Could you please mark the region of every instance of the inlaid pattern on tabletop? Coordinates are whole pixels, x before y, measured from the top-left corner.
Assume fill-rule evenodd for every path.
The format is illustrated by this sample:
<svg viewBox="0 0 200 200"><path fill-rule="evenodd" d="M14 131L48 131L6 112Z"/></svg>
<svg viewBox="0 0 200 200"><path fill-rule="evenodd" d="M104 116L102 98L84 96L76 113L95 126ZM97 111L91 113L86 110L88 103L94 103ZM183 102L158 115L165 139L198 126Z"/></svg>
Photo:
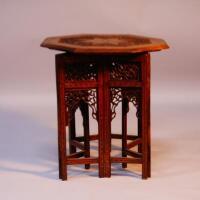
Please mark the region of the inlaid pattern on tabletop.
<svg viewBox="0 0 200 200"><path fill-rule="evenodd" d="M148 51L158 51L163 49L167 49L168 47L167 43L163 40L162 39L140 36L123 34L125 35L113 35L105 34L107 35L91 34L82 34L80 35L74 35L51 37L46 38L41 45L42 47L46 47L51 49L55 49L75 53L101 53L105 54L110 53L134 53Z"/></svg>

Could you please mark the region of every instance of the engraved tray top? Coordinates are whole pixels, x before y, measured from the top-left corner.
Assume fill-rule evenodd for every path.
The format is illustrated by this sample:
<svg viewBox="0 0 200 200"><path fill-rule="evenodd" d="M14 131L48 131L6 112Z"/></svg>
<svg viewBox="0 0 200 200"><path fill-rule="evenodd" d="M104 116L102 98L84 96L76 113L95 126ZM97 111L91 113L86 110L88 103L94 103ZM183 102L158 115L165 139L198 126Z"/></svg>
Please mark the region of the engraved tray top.
<svg viewBox="0 0 200 200"><path fill-rule="evenodd" d="M169 47L165 41L161 39L134 35L112 35L106 34L102 35L98 34L83 34L79 35L72 35L52 37L49 37L44 40L40 46L45 47L52 49L58 50L75 53L106 53L104 54L111 53L135 53L140 52L157 51L169 48Z"/></svg>

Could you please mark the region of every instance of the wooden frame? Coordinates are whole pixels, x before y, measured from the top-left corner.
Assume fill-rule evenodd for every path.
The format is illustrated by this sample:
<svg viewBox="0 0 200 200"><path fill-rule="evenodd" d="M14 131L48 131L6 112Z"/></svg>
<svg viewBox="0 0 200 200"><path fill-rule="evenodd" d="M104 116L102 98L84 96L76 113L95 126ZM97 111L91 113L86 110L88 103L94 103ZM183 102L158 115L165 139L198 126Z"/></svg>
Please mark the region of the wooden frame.
<svg viewBox="0 0 200 200"><path fill-rule="evenodd" d="M126 55L90 55L68 54L62 54L56 55L56 69L58 113L58 138L59 160L59 178L63 180L67 180L67 165L84 164L86 169L90 169L90 164L98 163L99 167L99 177L111 177L111 163L122 163L122 167L126 168L128 163L135 163L142 164L142 178L145 179L150 177L150 164L151 160L150 145L150 57L149 53L140 53L142 54ZM114 62L122 62L140 63L140 79L136 80L112 80L111 73L110 64ZM75 63L82 65L93 63L95 63L96 71L96 75L89 80L80 80L82 75L78 73L76 76L72 72L72 75L78 80L67 80L65 76L68 65L72 65ZM117 98L122 102L122 134L115 134L111 133L111 119L116 115L115 110L111 111L111 105L114 101L115 95L120 95L125 94ZM138 110L138 136L128 135L127 132L127 120L128 104L132 99L134 97L133 102ZM75 110L80 107L83 118L84 136L76 136L75 123ZM111 157L111 139L113 138L122 140L122 157ZM89 107L90 105L98 122L98 134L89 134ZM99 144L99 153L97 158L90 157L90 140L98 140ZM95 90L96 92L95 103L94 101L91 106L88 98L89 93L86 93L91 90ZM66 126L69 126L69 151L70 155L67 155L66 140ZM73 106L68 103L71 99L65 100L68 98L70 93L72 99L75 95L79 102ZM136 152L131 150L131 148L137 146L138 144L138 151ZM117 93L118 88L121 93ZM131 139L131 143L127 141ZM81 149L78 153L77 149ZM119 103L118 101L114 107ZM111 92L112 89L114 93Z"/></svg>

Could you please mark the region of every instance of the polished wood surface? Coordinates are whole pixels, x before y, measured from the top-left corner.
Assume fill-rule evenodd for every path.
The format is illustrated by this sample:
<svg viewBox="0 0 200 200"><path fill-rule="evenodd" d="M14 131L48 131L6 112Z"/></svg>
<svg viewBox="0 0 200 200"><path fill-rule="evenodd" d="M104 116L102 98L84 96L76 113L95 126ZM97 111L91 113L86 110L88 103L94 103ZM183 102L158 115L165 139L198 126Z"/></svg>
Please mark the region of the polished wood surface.
<svg viewBox="0 0 200 200"><path fill-rule="evenodd" d="M40 46L45 47L52 49L75 53L97 54L104 53L102 54L117 53L135 53L142 52L157 51L169 48L169 47L165 41L161 39L141 36L133 35L112 35L106 34L102 35L94 34L83 34L79 35L71 35L65 36L49 37L44 40Z"/></svg>
<svg viewBox="0 0 200 200"><path fill-rule="evenodd" d="M68 165L84 164L86 169L90 169L90 165L98 163L99 177L111 177L111 163L121 163L122 168L127 168L128 163L142 164L141 176L144 180L151 176L151 159L150 104L150 51L156 51L168 48L168 46L164 40L160 39L131 35L74 35L70 36L52 37L45 39L41 46L53 49L66 51L64 53L56 55L56 71L57 93L58 125L58 145L59 167L59 178L63 180L67 180L67 169ZM127 133L128 121L129 104L133 104L136 109L137 125L137 130L130 134ZM116 134L111 132L111 121L118 115L117 108L121 102L122 106L121 119L121 134ZM121 156L115 156L111 154L112 148L112 139L117 139L121 140ZM76 123L81 123L76 118L75 112L79 108L82 116L83 136L79 136L76 130ZM91 156L90 140L98 140L98 154L95 158ZM90 133L89 118L90 112L92 118L97 121L98 127L97 133ZM69 140L69 148L66 148L66 144L67 137ZM67 125L70 130L66 133Z"/></svg>
<svg viewBox="0 0 200 200"><path fill-rule="evenodd" d="M84 164L86 169L90 169L90 165L98 163L99 173L99 177L111 177L111 163L122 163L122 167L126 168L128 163L137 163L142 165L142 171L141 176L144 180L150 177L150 165L151 161L150 146L150 57L149 53L136 54L132 55L87 55L71 54L66 53L56 55L57 88L58 100L58 133L59 155L59 177L63 180L67 179L67 165ZM131 135L127 133L127 115L129 111L129 103L132 103L136 108L136 116L138 120L138 131ZM122 105L122 111L121 115L122 123L122 134L115 134L111 132L111 122L119 113L115 111L121 101ZM122 145L121 156L111 156L111 144L112 139L120 139ZM75 116L75 111L80 108L83 119L83 136L79 136L76 132L76 122L80 123ZM88 108L91 108L93 118L97 120L98 128L98 133L90 133L89 128L89 115ZM98 140L98 157L91 157L90 140ZM66 126L68 126L69 144L69 154L66 150Z"/></svg>

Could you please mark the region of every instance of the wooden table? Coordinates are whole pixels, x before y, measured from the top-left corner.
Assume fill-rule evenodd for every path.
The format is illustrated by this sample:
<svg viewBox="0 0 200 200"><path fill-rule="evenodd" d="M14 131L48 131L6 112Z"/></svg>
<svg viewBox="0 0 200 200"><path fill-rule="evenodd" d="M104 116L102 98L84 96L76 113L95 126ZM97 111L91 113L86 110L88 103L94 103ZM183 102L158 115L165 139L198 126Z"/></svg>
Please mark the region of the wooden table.
<svg viewBox="0 0 200 200"><path fill-rule="evenodd" d="M90 164L98 163L99 169L99 177L111 177L111 163L122 163L122 167L126 168L128 163L137 163L142 164L142 178L145 179L149 177L151 172L150 165L151 161L150 144L150 52L169 48L164 40L160 39L131 35L77 35L50 37L45 39L40 46L63 51L66 53L56 55L56 71L57 89L58 111L58 131L59 165L59 177L63 180L67 180L67 171L66 166L76 164L85 164L86 169L90 168ZM136 114L138 121L138 129L136 135L127 135L127 115L129 108L129 102L133 103L137 110ZM122 105L122 111L121 115L122 121L122 134L117 134L111 133L111 122L117 114L115 109L121 101ZM122 139L122 157L111 157L111 138ZM80 108L83 118L84 136L77 136L75 128L75 111ZM92 111L92 117L98 121L98 134L89 134L89 106ZM90 157L90 140L98 140L98 157ZM66 126L69 126L69 149L70 155L67 155L66 144ZM137 146L137 151L130 149Z"/></svg>

